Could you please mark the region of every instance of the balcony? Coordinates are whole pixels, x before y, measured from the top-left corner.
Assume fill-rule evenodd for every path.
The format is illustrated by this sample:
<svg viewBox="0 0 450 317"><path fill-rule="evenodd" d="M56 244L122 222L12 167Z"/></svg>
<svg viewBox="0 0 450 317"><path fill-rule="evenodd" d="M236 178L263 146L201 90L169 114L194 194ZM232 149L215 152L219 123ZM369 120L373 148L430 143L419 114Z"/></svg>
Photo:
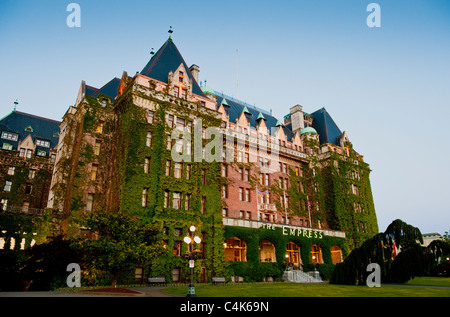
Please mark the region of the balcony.
<svg viewBox="0 0 450 317"><path fill-rule="evenodd" d="M257 206L257 210L260 211L270 211L275 212L277 211L276 206L274 203L258 203Z"/></svg>
<svg viewBox="0 0 450 317"><path fill-rule="evenodd" d="M5 208L0 208L0 212L5 212L15 214L25 214L37 216L43 216L44 214L44 209L32 208L31 208L24 206L8 206Z"/></svg>

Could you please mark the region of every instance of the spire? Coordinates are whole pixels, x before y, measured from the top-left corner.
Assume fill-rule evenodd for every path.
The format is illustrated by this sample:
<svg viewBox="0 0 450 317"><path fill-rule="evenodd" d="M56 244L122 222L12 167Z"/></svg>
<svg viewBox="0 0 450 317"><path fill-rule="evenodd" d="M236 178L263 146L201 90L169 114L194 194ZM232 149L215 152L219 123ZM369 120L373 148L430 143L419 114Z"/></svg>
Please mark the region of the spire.
<svg viewBox="0 0 450 317"><path fill-rule="evenodd" d="M150 60L140 73L140 74L165 83L168 83L168 75L170 71L174 72L182 63L184 67L189 78L193 80L192 92L197 95L204 96L197 82L192 75L192 74L183 58L178 49L170 37L157 52L153 54Z"/></svg>
<svg viewBox="0 0 450 317"><path fill-rule="evenodd" d="M168 32L170 35L169 34L169 39L171 39L171 36L173 32L172 27L171 25L170 28Z"/></svg>
<svg viewBox="0 0 450 317"><path fill-rule="evenodd" d="M13 109L14 113L16 110L16 108L18 104L18 100L16 98L16 101L14 103L14 111Z"/></svg>
<svg viewBox="0 0 450 317"><path fill-rule="evenodd" d="M244 108L242 112L247 114L251 115L251 114L246 106L244 106Z"/></svg>
<svg viewBox="0 0 450 317"><path fill-rule="evenodd" d="M262 113L260 111L256 120L257 120L257 121L261 119L266 120Z"/></svg>

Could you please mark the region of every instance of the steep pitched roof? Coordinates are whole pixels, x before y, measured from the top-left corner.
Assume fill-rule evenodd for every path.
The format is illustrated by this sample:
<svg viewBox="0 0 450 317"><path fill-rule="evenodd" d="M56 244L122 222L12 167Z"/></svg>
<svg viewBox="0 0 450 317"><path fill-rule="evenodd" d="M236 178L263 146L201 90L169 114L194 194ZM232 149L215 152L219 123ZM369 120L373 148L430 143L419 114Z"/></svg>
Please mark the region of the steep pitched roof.
<svg viewBox="0 0 450 317"><path fill-rule="evenodd" d="M90 86L86 85L86 95L88 95L93 97L97 97L101 94L108 96L112 98L113 101L116 96L117 96L117 90L120 83L120 79L116 77L111 80L103 86L101 88L97 88Z"/></svg>
<svg viewBox="0 0 450 317"><path fill-rule="evenodd" d="M334 121L325 108L322 108L312 113L313 118L312 127L318 132L319 136L319 140L320 144L329 143L339 145L339 140L342 134L341 130L338 127Z"/></svg>
<svg viewBox="0 0 450 317"><path fill-rule="evenodd" d="M204 95L198 84L190 72L188 67L179 51L170 37L165 43L150 60L140 73L144 75L162 82L167 83L168 81L168 74L170 71L174 71L178 68L181 63L184 67L185 68L189 78L193 80L192 92L197 95L204 96Z"/></svg>
<svg viewBox="0 0 450 317"><path fill-rule="evenodd" d="M234 100L222 97L216 90L217 103L217 107L219 107L224 99L225 99L230 108L229 109L229 121L233 123L239 118L243 111L247 111L245 112L252 115L249 116L250 122L250 126L256 129L258 122L258 118L261 119L260 115L260 111L239 103ZM278 119L269 114L265 113L264 118L266 126L269 132L272 132L272 128L276 128L278 123L279 123ZM290 140L294 135L291 130L286 127L282 125L283 130L288 140Z"/></svg>
<svg viewBox="0 0 450 317"><path fill-rule="evenodd" d="M50 148L54 148L58 144L60 130L59 126L60 122L58 121L29 114L17 111L13 111L1 120L0 121L0 132L12 132L18 134L18 140L16 141L0 139L0 148L6 143L13 145L13 150L17 150L18 148L19 141L23 141L30 134L35 144L37 138L50 141ZM49 148L40 147L36 147L40 150L44 150L48 153ZM30 132L24 130L28 127L31 127Z"/></svg>

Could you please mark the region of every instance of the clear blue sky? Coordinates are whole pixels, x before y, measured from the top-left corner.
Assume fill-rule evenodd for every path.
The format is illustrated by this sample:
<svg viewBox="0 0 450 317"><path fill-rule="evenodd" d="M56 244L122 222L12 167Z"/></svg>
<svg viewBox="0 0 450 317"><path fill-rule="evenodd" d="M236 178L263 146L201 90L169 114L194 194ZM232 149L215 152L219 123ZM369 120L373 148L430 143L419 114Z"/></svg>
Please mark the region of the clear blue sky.
<svg viewBox="0 0 450 317"><path fill-rule="evenodd" d="M157 49L167 40L169 25L174 29L173 39L188 64L200 65L200 81L207 79L208 86L265 109L270 109L281 119L292 105L301 104L307 113L325 107L342 130L347 132L357 151L364 155L372 170L371 181L380 231L384 231L388 224L398 218L420 228L422 233L450 231L450 174L448 133L450 110L450 1L409 1L403 0L385 1L344 0L316 1L246 1L148 1L85 0L81 1L43 0L1 0L0 8L0 118L11 111L15 100L19 100L18 110L60 120L69 106L74 104L81 80L98 88L114 77L120 77L125 70L131 75L143 68L149 60L151 48ZM373 1L381 6L381 28L368 28L366 6ZM68 28L66 7L73 1L81 6L81 28Z"/></svg>

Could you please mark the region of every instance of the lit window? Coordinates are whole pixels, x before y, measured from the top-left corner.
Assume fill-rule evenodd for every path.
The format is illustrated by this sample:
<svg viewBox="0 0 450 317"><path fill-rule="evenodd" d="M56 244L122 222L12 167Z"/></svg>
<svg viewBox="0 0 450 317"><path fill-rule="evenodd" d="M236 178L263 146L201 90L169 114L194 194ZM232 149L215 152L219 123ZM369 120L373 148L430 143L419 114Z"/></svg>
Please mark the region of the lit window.
<svg viewBox="0 0 450 317"><path fill-rule="evenodd" d="M149 173L150 167L150 158L146 157L144 163L144 173L147 174Z"/></svg>
<svg viewBox="0 0 450 317"><path fill-rule="evenodd" d="M34 179L35 177L36 170L30 169L32 170L29 170L28 178L30 179Z"/></svg>
<svg viewBox="0 0 450 317"><path fill-rule="evenodd" d="M27 149L26 156L26 158L31 158L32 152L32 150L31 149Z"/></svg>
<svg viewBox="0 0 450 317"><path fill-rule="evenodd" d="M9 192L11 191L12 182L10 181L6 181L4 188L4 191Z"/></svg>
<svg viewBox="0 0 450 317"><path fill-rule="evenodd" d="M185 197L185 210L190 210L190 204L191 198L191 194L187 194Z"/></svg>
<svg viewBox="0 0 450 317"><path fill-rule="evenodd" d="M38 150L37 153L38 156L45 156L48 154L44 151L40 150Z"/></svg>
<svg viewBox="0 0 450 317"><path fill-rule="evenodd" d="M94 149L94 153L95 155L99 155L100 153L101 145L101 141L97 140L95 142Z"/></svg>
<svg viewBox="0 0 450 317"><path fill-rule="evenodd" d="M10 175L14 175L15 171L15 167L10 167L12 166L8 167L8 171L7 174Z"/></svg>
<svg viewBox="0 0 450 317"><path fill-rule="evenodd" d="M91 173L91 180L94 181L96 180L97 173L98 169L98 165L93 164L92 166Z"/></svg>
<svg viewBox="0 0 450 317"><path fill-rule="evenodd" d="M99 121L97 126L96 131L98 133L103 133L104 123L103 121Z"/></svg>

